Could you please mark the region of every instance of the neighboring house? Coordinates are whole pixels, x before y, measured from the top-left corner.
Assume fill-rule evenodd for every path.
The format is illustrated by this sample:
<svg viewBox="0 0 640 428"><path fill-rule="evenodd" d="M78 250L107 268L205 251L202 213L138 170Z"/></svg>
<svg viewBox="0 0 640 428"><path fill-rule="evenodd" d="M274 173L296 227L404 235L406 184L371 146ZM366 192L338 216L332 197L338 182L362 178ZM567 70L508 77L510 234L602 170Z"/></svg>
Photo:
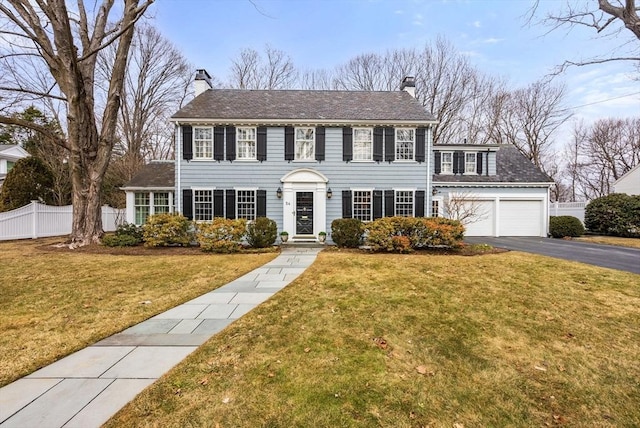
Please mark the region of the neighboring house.
<svg viewBox="0 0 640 428"><path fill-rule="evenodd" d="M18 145L10 145L0 144L0 187L1 187L8 173L13 167L15 163L20 159L30 156L28 152Z"/></svg>
<svg viewBox="0 0 640 428"><path fill-rule="evenodd" d="M475 201L475 196L502 205L502 200L535 201L540 204L536 229L526 229L527 234L546 237L548 209L547 205L549 181L524 157L504 146L443 146L440 155L432 145L432 128L437 122L414 97L415 87L413 78L404 78L400 91L212 90L205 70L198 70L195 83L197 97L170 118L176 127L175 210L196 221L208 221L216 217L253 219L264 215L276 221L279 230L289 232L290 241L315 241L320 231L330 231L332 220L351 216L367 222L385 216L426 216L443 213L449 192L460 193ZM129 222L143 223L144 212L152 213L152 193L169 189L169 180L151 181L154 172L145 170L126 186ZM458 164L446 175L448 152L459 163L459 151L483 152L475 157L476 178L471 170L471 156L464 156L470 167L462 173ZM504 171L495 163L503 157L509 163ZM486 234L495 235L501 229L497 227ZM435 184L438 190L436 197L431 198ZM520 173L511 169L519 166L525 169ZM517 230L513 234L526 234Z"/></svg>
<svg viewBox="0 0 640 428"><path fill-rule="evenodd" d="M613 185L614 189L614 193L625 193L629 195L640 195L640 164L638 164L617 180Z"/></svg>

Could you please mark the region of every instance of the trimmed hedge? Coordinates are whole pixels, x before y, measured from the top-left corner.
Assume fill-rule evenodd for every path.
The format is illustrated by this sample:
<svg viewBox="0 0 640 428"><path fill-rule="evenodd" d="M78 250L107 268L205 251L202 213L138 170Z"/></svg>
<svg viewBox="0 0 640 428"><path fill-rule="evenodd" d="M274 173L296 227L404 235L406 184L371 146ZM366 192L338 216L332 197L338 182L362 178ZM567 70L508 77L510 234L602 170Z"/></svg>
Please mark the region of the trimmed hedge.
<svg viewBox="0 0 640 428"><path fill-rule="evenodd" d="M584 234L585 230L581 222L578 218L571 216L551 216L549 223L549 233L553 238L576 237L582 236Z"/></svg>
<svg viewBox="0 0 640 428"><path fill-rule="evenodd" d="M632 196L625 194L613 194L602 197L592 200L587 206L585 210L585 226L590 232L598 234L625 237L640 237L640 196L636 195Z"/></svg>
<svg viewBox="0 0 640 428"><path fill-rule="evenodd" d="M143 232L144 245L148 247L173 246L186 246L190 245L192 238L192 234L190 231L192 223L184 216L176 214L156 214L148 217L146 224L142 226Z"/></svg>
<svg viewBox="0 0 640 428"><path fill-rule="evenodd" d="M259 217L248 224L246 238L249 245L255 248L265 248L273 245L277 238L277 225L275 221L265 217Z"/></svg>
<svg viewBox="0 0 640 428"><path fill-rule="evenodd" d="M331 236L333 241L338 247L357 248L361 243L364 230L363 222L361 220L352 218L347 218L343 219L336 219L331 222Z"/></svg>
<svg viewBox="0 0 640 428"><path fill-rule="evenodd" d="M367 237L367 243L373 251L381 251L406 253L420 248L435 247L456 247L460 245L464 236L464 228L460 222L456 220L441 218L386 217L376 220L366 225Z"/></svg>
<svg viewBox="0 0 640 428"><path fill-rule="evenodd" d="M210 223L201 223L197 225L196 234L196 238L202 250L206 252L225 253L232 253L240 251L243 248L241 242L246 232L246 219L236 219L234 220L222 218L216 218Z"/></svg>

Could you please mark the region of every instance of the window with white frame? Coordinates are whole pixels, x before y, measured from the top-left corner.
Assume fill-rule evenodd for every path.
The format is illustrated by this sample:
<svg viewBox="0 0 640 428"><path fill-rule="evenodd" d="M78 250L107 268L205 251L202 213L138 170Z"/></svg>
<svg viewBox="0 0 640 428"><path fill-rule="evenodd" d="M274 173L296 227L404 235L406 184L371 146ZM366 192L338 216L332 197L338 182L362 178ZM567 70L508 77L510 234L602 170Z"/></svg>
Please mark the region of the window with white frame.
<svg viewBox="0 0 640 428"><path fill-rule="evenodd" d="M296 128L295 133L295 160L315 160L315 128Z"/></svg>
<svg viewBox="0 0 640 428"><path fill-rule="evenodd" d="M352 199L353 207L352 213L354 218L358 219L364 222L368 222L372 220L373 207L373 203L372 192L368 190L354 190Z"/></svg>
<svg viewBox="0 0 640 428"><path fill-rule="evenodd" d="M353 161L373 161L373 132L372 128L354 128L353 133Z"/></svg>
<svg viewBox="0 0 640 428"><path fill-rule="evenodd" d="M431 217L439 217L440 215L440 201L438 200L432 200L431 205Z"/></svg>
<svg viewBox="0 0 640 428"><path fill-rule="evenodd" d="M444 174L453 174L453 153L451 152L442 152L441 155L441 173Z"/></svg>
<svg viewBox="0 0 640 428"><path fill-rule="evenodd" d="M134 209L135 219L135 224L140 225L144 224L150 214L150 192L136 192L135 195Z"/></svg>
<svg viewBox="0 0 640 428"><path fill-rule="evenodd" d="M170 213L170 199L169 192L153 192L153 214L163 214Z"/></svg>
<svg viewBox="0 0 640 428"><path fill-rule="evenodd" d="M209 159L213 158L213 128L209 127L194 127L193 130L194 158L197 159Z"/></svg>
<svg viewBox="0 0 640 428"><path fill-rule="evenodd" d="M194 217L194 221L209 221L213 220L213 190L194 190L193 195L194 211L193 209Z"/></svg>
<svg viewBox="0 0 640 428"><path fill-rule="evenodd" d="M395 190L395 216L404 217L414 217L414 191L410 190Z"/></svg>
<svg viewBox="0 0 640 428"><path fill-rule="evenodd" d="M474 152L472 153L465 153L465 174L475 174L476 172L476 153Z"/></svg>
<svg viewBox="0 0 640 428"><path fill-rule="evenodd" d="M396 128L395 133L395 160L414 160L415 134L415 129Z"/></svg>
<svg viewBox="0 0 640 428"><path fill-rule="evenodd" d="M253 160L257 159L256 154L256 128L248 127L237 127L236 134L237 160Z"/></svg>
<svg viewBox="0 0 640 428"><path fill-rule="evenodd" d="M13 168L16 162L8 161L6 163L6 171L7 173L10 172Z"/></svg>
<svg viewBox="0 0 640 428"><path fill-rule="evenodd" d="M236 218L242 218L248 220L255 220L256 216L256 190L237 190L236 193Z"/></svg>

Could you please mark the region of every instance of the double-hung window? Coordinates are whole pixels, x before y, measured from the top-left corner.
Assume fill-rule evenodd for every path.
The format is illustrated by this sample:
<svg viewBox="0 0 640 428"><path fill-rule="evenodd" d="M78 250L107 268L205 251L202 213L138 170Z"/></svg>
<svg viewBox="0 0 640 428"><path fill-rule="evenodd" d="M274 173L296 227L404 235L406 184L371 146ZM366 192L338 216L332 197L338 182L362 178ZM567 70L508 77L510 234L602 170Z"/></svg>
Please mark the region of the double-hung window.
<svg viewBox="0 0 640 428"><path fill-rule="evenodd" d="M354 128L353 133L353 161L373 161L373 128Z"/></svg>
<svg viewBox="0 0 640 428"><path fill-rule="evenodd" d="M310 161L315 159L315 128L296 128L295 133L295 160Z"/></svg>
<svg viewBox="0 0 640 428"><path fill-rule="evenodd" d="M165 214L170 212L170 198L168 192L153 192L153 206L154 214Z"/></svg>
<svg viewBox="0 0 640 428"><path fill-rule="evenodd" d="M353 202L353 217L360 220L364 222L372 221L373 203L372 192L368 190L354 190L353 193L352 204Z"/></svg>
<svg viewBox="0 0 640 428"><path fill-rule="evenodd" d="M236 138L237 156L236 156L238 160L257 160L256 153L256 128L250 127L238 127L236 131Z"/></svg>
<svg viewBox="0 0 640 428"><path fill-rule="evenodd" d="M404 217L414 217L414 190L395 190L395 216Z"/></svg>
<svg viewBox="0 0 640 428"><path fill-rule="evenodd" d="M395 160L405 161L406 160L414 160L415 146L415 129L396 128L395 143Z"/></svg>
<svg viewBox="0 0 640 428"><path fill-rule="evenodd" d="M440 201L435 199L431 201L431 217L439 217L440 215Z"/></svg>
<svg viewBox="0 0 640 428"><path fill-rule="evenodd" d="M248 221L255 220L256 216L256 190L236 190L236 218L240 219L241 218L248 220Z"/></svg>
<svg viewBox="0 0 640 428"><path fill-rule="evenodd" d="M465 168L464 173L467 174L475 174L476 172L476 154L477 153L474 152L470 153L465 153Z"/></svg>
<svg viewBox="0 0 640 428"><path fill-rule="evenodd" d="M213 190L193 190L193 200L194 206L193 217L195 221L209 221L213 220Z"/></svg>
<svg viewBox="0 0 640 428"><path fill-rule="evenodd" d="M150 193L146 192L136 192L135 195L134 211L135 215L135 224L140 225L144 224L150 214Z"/></svg>
<svg viewBox="0 0 640 428"><path fill-rule="evenodd" d="M197 159L213 159L213 128L209 127L194 127L193 130L194 158Z"/></svg>
<svg viewBox="0 0 640 428"><path fill-rule="evenodd" d="M441 155L441 174L453 174L453 153L451 152L442 152Z"/></svg>

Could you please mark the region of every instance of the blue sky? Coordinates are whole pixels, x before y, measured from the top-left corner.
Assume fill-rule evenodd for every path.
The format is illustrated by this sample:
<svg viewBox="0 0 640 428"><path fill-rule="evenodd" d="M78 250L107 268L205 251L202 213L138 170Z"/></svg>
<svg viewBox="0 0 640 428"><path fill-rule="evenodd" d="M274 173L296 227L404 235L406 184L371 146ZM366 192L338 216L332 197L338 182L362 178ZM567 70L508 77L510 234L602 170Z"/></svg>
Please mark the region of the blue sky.
<svg viewBox="0 0 640 428"><path fill-rule="evenodd" d="M267 44L288 54L299 69L333 68L360 54L399 48L420 48L440 35L446 37L461 52L469 56L472 63L484 72L506 77L513 87L523 86L544 76L565 59L579 60L616 49L627 37L600 39L589 29L558 30L547 34L548 28L538 25L527 25L525 16L532 2L527 0L254 0L252 4L249 0L160 0L153 5L154 23L184 54L194 67L204 68L224 82L232 60L244 47L262 51ZM576 109L576 118L591 121L600 117L627 117L640 115L640 80L632 80L632 75L638 73L630 64L621 62L571 69L561 77L568 89L567 107L583 106ZM540 10L556 10L564 3L557 0L541 0Z"/></svg>

